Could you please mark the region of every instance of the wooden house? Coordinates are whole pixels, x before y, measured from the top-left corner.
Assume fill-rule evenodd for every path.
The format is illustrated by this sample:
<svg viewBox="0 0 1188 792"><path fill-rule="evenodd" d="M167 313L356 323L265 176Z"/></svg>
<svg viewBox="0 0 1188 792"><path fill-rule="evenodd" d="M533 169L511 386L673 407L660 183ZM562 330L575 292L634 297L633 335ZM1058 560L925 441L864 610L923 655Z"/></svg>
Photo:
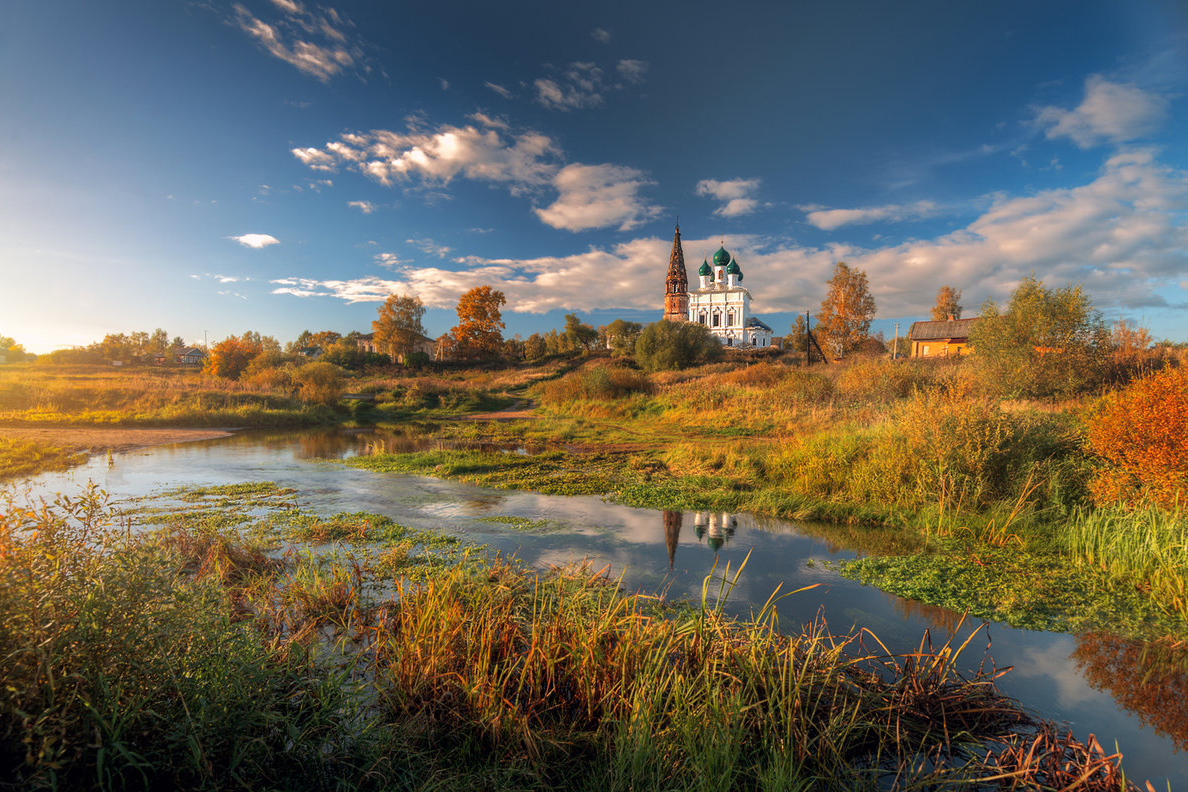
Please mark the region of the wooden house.
<svg viewBox="0 0 1188 792"><path fill-rule="evenodd" d="M911 343L911 358L936 358L953 357L969 354L972 350L968 344L969 334L978 317L957 320L951 316L944 321L917 321L912 324L908 336Z"/></svg>
<svg viewBox="0 0 1188 792"><path fill-rule="evenodd" d="M177 362L184 365L202 365L205 361L207 357L207 353L203 349L196 347L187 347L180 352L177 357Z"/></svg>
<svg viewBox="0 0 1188 792"><path fill-rule="evenodd" d="M359 349L368 352L380 354L387 354L386 350L380 349L375 342L373 333L356 335L356 342ZM421 352L433 359L436 344L434 340L419 334L413 344L413 352ZM404 364L403 355L398 355L393 358L394 362Z"/></svg>

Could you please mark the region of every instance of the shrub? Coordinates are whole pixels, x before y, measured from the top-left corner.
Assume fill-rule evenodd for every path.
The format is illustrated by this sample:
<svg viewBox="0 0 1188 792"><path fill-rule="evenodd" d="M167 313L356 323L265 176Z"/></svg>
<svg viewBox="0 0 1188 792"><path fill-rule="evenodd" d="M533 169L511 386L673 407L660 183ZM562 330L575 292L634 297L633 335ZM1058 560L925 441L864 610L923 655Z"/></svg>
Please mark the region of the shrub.
<svg viewBox="0 0 1188 792"><path fill-rule="evenodd" d="M335 403L341 395L344 389L342 369L330 363L320 361L305 365L296 372L295 379L300 385L299 395L305 401L310 403L327 405Z"/></svg>
<svg viewBox="0 0 1188 792"><path fill-rule="evenodd" d="M1188 484L1188 368L1179 366L1148 375L1103 398L1089 418L1087 435L1090 449L1101 458L1101 466L1091 485L1095 502L1102 504L1121 502L1134 503L1146 498L1166 508L1183 505Z"/></svg>
<svg viewBox="0 0 1188 792"><path fill-rule="evenodd" d="M611 401L635 393L650 393L653 385L645 373L621 367L595 364L587 366L543 385L541 400L543 404L558 404L579 400Z"/></svg>
<svg viewBox="0 0 1188 792"><path fill-rule="evenodd" d="M672 369L681 369L719 359L723 355L722 345L705 326L694 323L662 320L650 325L642 331L635 345L635 358L643 369L650 372Z"/></svg>

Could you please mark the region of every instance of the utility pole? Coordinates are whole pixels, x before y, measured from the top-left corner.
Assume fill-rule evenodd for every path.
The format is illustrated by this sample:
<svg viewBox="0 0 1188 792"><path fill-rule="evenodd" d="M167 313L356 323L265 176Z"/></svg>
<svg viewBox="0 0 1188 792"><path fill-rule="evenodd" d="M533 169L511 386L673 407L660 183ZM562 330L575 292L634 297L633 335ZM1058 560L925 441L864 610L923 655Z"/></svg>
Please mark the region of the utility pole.
<svg viewBox="0 0 1188 792"><path fill-rule="evenodd" d="M895 336L893 340L893 360L897 358L897 347L899 327L899 323L896 321L895 328Z"/></svg>
<svg viewBox="0 0 1188 792"><path fill-rule="evenodd" d="M204 350L208 350L208 345L207 330L204 329Z"/></svg>

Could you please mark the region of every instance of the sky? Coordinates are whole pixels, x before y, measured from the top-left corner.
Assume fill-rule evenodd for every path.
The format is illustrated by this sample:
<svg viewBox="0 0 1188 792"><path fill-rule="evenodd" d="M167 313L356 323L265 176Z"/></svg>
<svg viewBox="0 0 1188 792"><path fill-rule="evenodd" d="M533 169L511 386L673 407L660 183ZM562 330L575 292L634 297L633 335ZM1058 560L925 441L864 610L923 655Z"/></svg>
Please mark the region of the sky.
<svg viewBox="0 0 1188 792"><path fill-rule="evenodd" d="M879 311L873 328L888 335L927 315L941 284L960 289L966 317L990 298L1001 303L1032 272L1051 287L1080 284L1107 320L1130 319L1160 338L1188 341L1188 0L1037 0L898 2L456 2L425 3L234 0L11 0L0 5L0 331L35 352L91 343L110 333L162 328L191 342L254 331L290 342L303 330L366 331L389 292L420 296L430 337L451 329L460 293L482 284L505 292L506 336L558 328L571 311L590 324L659 319L674 225L680 223L689 275L723 243L738 258L757 315L782 334L797 313L818 309L837 261L865 271Z"/></svg>

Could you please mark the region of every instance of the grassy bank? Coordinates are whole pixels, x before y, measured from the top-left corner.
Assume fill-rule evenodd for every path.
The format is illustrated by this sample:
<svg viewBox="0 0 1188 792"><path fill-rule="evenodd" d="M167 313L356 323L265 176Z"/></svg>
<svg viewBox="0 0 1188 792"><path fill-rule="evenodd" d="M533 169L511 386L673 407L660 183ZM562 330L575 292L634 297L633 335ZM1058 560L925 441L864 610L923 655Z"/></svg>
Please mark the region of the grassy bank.
<svg viewBox="0 0 1188 792"><path fill-rule="evenodd" d="M1085 789L1122 789L1118 760L1033 717L995 691L993 671L964 678L957 670L965 646L927 644L906 656L890 656L870 633L836 636L821 622L785 636L778 631L776 598L750 621L729 621L715 605L733 585L734 573L706 579L710 594L690 607L661 610L653 599L624 595L612 582L581 568L540 575L472 552L448 556L453 543L402 528L375 514L316 517L296 509L293 493L265 484L173 492L165 503L142 503L135 518L155 530L146 534L107 507L97 492L35 508L9 502L0 511L0 647L9 661L0 666L0 755L20 787L366 789L862 789L932 787L994 788L1006 777L1019 789L1059 788L1078 780Z"/></svg>
<svg viewBox="0 0 1188 792"><path fill-rule="evenodd" d="M10 439L0 437L0 481L6 478L24 476L50 470L64 470L82 462L85 458L85 454L51 443Z"/></svg>
<svg viewBox="0 0 1188 792"><path fill-rule="evenodd" d="M895 593L1023 627L1064 630L1105 629L1132 635L1188 635L1183 518L1162 508L1135 512L1133 504L1095 501L1101 477L1113 474L1112 463L1094 453L1086 437L1100 411L1094 398L1044 402L1004 401L989 393L960 364L858 360L846 365L806 369L763 363L727 363L649 377L618 364L596 361L532 389L540 404L537 419L503 424L441 426L440 431L475 440L533 444L566 449L528 456L464 451L374 456L350 461L359 467L460 478L480 484L563 494L605 494L625 504L661 508L748 511L801 520L822 520L896 527L926 540L924 551L847 566L847 573ZM1181 466L1185 456L1159 452ZM1059 597L1049 584L1062 581Z"/></svg>

